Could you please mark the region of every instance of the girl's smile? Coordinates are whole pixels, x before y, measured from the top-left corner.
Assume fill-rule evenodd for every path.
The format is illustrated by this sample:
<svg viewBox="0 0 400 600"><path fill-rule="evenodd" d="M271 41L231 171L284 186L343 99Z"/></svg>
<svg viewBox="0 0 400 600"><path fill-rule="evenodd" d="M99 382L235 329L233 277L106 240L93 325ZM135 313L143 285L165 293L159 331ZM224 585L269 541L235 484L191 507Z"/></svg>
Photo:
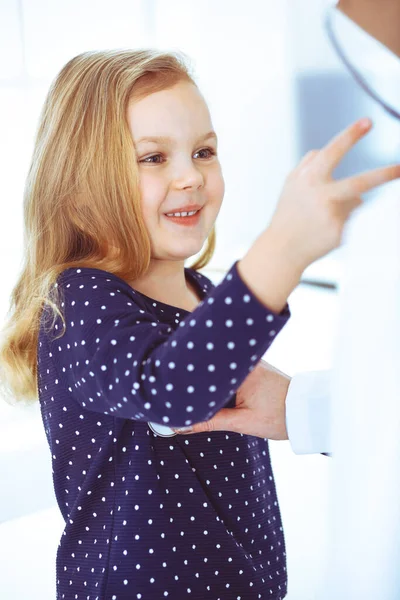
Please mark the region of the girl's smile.
<svg viewBox="0 0 400 600"><path fill-rule="evenodd" d="M169 222L174 223L180 226L191 227L196 226L201 218L202 212L201 214L202 209L197 209L199 210L176 212L178 213L168 213L163 215Z"/></svg>

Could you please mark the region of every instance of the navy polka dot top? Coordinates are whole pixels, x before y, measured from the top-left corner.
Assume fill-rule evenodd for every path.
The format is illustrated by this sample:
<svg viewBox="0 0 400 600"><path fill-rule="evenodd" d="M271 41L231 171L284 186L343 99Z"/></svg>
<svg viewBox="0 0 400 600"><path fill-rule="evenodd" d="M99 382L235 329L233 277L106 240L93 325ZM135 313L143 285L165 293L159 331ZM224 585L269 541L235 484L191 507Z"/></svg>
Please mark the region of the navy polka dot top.
<svg viewBox="0 0 400 600"><path fill-rule="evenodd" d="M155 300L137 291L120 278L104 270L89 268L63 270L56 283L62 296L61 307L65 317L66 332L57 339L63 326L59 317L49 329L46 308L42 312L38 346L38 381L41 412L52 457L54 490L66 524L56 553L57 600L178 600L223 600L284 599L287 588L285 546L267 439L227 432L219 432L163 437L151 431L148 421L178 427L209 419L224 406L234 406L235 392L268 348L291 314L287 305L279 315L265 307L242 280L235 264L217 287L204 275L186 267L184 274L202 298L193 313Z"/></svg>

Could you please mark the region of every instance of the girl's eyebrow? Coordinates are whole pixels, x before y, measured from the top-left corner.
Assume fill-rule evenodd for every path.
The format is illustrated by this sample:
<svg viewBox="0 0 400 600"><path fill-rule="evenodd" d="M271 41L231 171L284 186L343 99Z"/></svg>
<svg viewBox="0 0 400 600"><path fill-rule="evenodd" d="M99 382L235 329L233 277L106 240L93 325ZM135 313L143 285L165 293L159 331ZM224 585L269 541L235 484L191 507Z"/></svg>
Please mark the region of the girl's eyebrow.
<svg viewBox="0 0 400 600"><path fill-rule="evenodd" d="M146 136L138 139L135 143L138 144L144 142L153 142L157 143L166 144L173 142L173 138L166 136ZM211 131L200 137L197 141L197 143L209 139L213 138L217 141L217 134L213 131Z"/></svg>

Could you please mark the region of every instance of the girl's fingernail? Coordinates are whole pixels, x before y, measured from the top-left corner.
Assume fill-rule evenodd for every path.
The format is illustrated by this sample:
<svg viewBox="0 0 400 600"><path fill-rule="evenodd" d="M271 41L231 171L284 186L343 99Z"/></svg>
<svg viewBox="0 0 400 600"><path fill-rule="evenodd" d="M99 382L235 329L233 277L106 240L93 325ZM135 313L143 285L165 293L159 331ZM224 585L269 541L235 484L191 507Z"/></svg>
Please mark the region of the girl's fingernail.
<svg viewBox="0 0 400 600"><path fill-rule="evenodd" d="M372 124L372 123L371 119L367 118L364 118L360 120L359 123L362 128L365 129L369 128Z"/></svg>

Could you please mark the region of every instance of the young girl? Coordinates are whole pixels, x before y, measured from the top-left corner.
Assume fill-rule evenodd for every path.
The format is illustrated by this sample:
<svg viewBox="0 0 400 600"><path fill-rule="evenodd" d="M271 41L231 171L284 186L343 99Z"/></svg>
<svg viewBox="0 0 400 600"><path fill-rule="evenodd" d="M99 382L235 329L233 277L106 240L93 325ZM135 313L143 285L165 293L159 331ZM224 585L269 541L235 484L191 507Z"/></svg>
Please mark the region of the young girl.
<svg viewBox="0 0 400 600"><path fill-rule="evenodd" d="M329 173L348 149L368 130L369 125L355 124L320 152L310 153L289 177L273 219L241 261L235 262L217 287L197 270L208 263L215 244L214 225L225 190L217 153L217 142L207 107L180 55L143 51L88 52L72 59L62 70L51 87L43 109L25 195L26 252L24 269L13 293L13 312L6 327L1 356L3 375L15 398L39 397L43 421L52 457L54 489L66 525L57 552L57 600L154 600L183 598L219 600L284 599L287 588L284 538L266 438L221 432L175 435L175 430L213 417L222 407L234 406L236 392L290 317L286 300L307 265L339 244L343 225L364 190L399 175L399 169L383 170L335 183ZM184 261L199 252L207 240L206 250L192 268L184 268Z"/></svg>

